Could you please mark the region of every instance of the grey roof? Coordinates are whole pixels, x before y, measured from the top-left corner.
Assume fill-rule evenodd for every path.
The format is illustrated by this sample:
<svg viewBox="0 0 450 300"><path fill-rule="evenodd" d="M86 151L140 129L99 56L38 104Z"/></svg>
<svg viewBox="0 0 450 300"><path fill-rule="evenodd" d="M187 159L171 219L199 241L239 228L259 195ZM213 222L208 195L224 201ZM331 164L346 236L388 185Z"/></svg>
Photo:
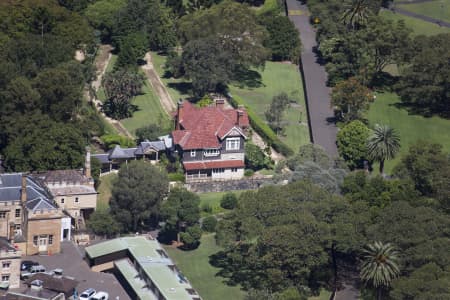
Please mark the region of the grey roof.
<svg viewBox="0 0 450 300"><path fill-rule="evenodd" d="M56 206L53 204L51 195L49 193L36 179L30 176L26 176L26 185L27 201L26 205L28 209L34 210L39 209L56 209ZM7 174L0 174L0 201L21 201L22 177L22 173L9 173Z"/></svg>
<svg viewBox="0 0 450 300"><path fill-rule="evenodd" d="M132 159L139 155L143 155L147 149L152 149L155 151L162 151L166 149L168 144L171 146L171 141L170 137L168 141L165 140L151 141L146 140L140 143L137 147L129 148L121 148L120 145L117 145L107 153L101 154L92 154L91 157L99 160L103 164L109 163L114 159ZM166 137L160 137L161 139Z"/></svg>
<svg viewBox="0 0 450 300"><path fill-rule="evenodd" d="M158 139L164 142L165 146L167 149L171 149L173 145L173 141L171 136L170 135L167 135L163 136L157 137L160 138Z"/></svg>

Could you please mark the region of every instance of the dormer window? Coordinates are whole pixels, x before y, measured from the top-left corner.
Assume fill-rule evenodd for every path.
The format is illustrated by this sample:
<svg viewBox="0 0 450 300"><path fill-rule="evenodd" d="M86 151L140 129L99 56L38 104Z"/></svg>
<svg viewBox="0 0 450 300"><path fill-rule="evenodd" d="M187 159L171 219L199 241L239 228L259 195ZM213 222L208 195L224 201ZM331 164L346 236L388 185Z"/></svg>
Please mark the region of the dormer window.
<svg viewBox="0 0 450 300"><path fill-rule="evenodd" d="M229 150L239 150L240 148L240 138L238 137L234 138L227 138L226 143L226 149Z"/></svg>
<svg viewBox="0 0 450 300"><path fill-rule="evenodd" d="M196 150L191 150L190 153L191 158L192 157L196 157Z"/></svg>

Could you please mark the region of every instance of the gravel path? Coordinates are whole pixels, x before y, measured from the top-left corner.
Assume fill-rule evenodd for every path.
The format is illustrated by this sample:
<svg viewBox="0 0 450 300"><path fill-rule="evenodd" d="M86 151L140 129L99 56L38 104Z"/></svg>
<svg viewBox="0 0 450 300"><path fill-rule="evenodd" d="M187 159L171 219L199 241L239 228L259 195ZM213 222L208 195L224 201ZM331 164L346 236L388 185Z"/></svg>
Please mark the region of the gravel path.
<svg viewBox="0 0 450 300"><path fill-rule="evenodd" d="M334 123L334 114L330 104L330 90L327 86L327 74L324 67L317 62L318 58L314 50L317 46L316 39L316 33L311 25L309 21L309 12L306 6L295 0L287 0L287 5L290 19L299 31L302 44L302 51L301 58L302 64L301 68L305 84L306 100L313 143L320 145L332 156L337 155L336 137L337 129Z"/></svg>
<svg viewBox="0 0 450 300"><path fill-rule="evenodd" d="M147 52L144 58L147 63L141 67L147 77L148 80L157 96L158 97L163 108L170 117L172 111L176 111L176 106L162 81L154 68L150 52Z"/></svg>

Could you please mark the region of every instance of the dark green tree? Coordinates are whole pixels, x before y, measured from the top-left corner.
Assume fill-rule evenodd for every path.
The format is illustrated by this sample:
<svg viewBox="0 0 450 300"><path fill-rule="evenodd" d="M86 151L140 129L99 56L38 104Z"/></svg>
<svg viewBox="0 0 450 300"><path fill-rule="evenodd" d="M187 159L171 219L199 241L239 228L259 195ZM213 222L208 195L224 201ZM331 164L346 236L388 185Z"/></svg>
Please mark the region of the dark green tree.
<svg viewBox="0 0 450 300"><path fill-rule="evenodd" d="M246 167L255 171L265 168L269 168L272 166L272 162L270 158L271 157L268 157L260 147L250 142L246 142L245 145L245 161Z"/></svg>
<svg viewBox="0 0 450 300"><path fill-rule="evenodd" d="M136 135L138 143L143 141L147 139L148 140L153 141L158 139L158 137L168 134L169 130L166 128L161 127L162 124L150 124L146 126L136 129Z"/></svg>
<svg viewBox="0 0 450 300"><path fill-rule="evenodd" d="M233 209L237 206L238 202L238 199L235 193L229 192L222 196L222 198L220 202L220 206L225 209Z"/></svg>
<svg viewBox="0 0 450 300"><path fill-rule="evenodd" d="M183 243L183 248L186 249L193 249L197 248L200 244L201 234L202 236L202 231L199 225L197 224L187 228L185 232L181 232L180 234L180 238Z"/></svg>
<svg viewBox="0 0 450 300"><path fill-rule="evenodd" d="M284 60L289 60L295 63L299 60L301 48L301 44L298 31L290 20L285 16L270 15L262 17L261 23L265 26L268 32L267 38L264 41L264 46L271 50L272 59L277 61Z"/></svg>
<svg viewBox="0 0 450 300"><path fill-rule="evenodd" d="M164 230L167 234L176 233L178 242L179 242L183 232L185 232L191 227L198 224L198 221L200 217L200 211L199 207L200 201L199 197L195 194L183 188L175 188L171 190L168 198L163 203L161 207L161 214L163 219L166 222ZM191 237L195 237L195 230L191 233L187 232ZM196 244L190 240L187 244L191 245Z"/></svg>
<svg viewBox="0 0 450 300"><path fill-rule="evenodd" d="M87 226L94 234L107 237L108 238L112 237L120 231L119 224L113 217L110 212L106 209L98 209L93 213L92 213L87 221Z"/></svg>
<svg viewBox="0 0 450 300"><path fill-rule="evenodd" d="M110 202L111 212L116 220L121 224L121 229L125 232L131 231L135 232L145 227L154 225L160 214L160 206L163 199L168 194L168 181L167 174L156 167L141 161L132 161L127 164L123 164L120 168L117 181L112 190L112 197Z"/></svg>
<svg viewBox="0 0 450 300"><path fill-rule="evenodd" d="M339 154L344 158L348 165L351 169L360 168L364 167L364 160L367 159L367 139L369 138L370 132L369 128L365 124L358 120L357 120L350 123L345 126L338 132L337 137L337 143Z"/></svg>

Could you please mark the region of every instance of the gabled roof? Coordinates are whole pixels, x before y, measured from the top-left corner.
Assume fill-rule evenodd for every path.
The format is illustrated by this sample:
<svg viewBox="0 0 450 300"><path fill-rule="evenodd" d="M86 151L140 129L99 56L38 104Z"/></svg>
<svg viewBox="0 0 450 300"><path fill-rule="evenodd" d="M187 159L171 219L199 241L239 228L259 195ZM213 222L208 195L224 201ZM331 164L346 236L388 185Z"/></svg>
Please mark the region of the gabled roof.
<svg viewBox="0 0 450 300"><path fill-rule="evenodd" d="M57 209L48 199L44 198L38 198L31 200L27 201L26 206L29 210L33 211L33 212L41 210L53 210Z"/></svg>
<svg viewBox="0 0 450 300"><path fill-rule="evenodd" d="M183 150L196 149L219 148L221 140L231 133L245 137L242 129L249 127L249 120L246 110L226 109L216 106L212 106L200 108L196 107L186 100L181 104L181 110L179 122L182 128L172 132L172 136L175 144L180 146ZM178 113L174 116L178 119Z"/></svg>
<svg viewBox="0 0 450 300"><path fill-rule="evenodd" d="M118 145L116 145L111 151L109 155L110 160L111 159L130 158L134 158L134 152L138 149L136 148L122 148Z"/></svg>

